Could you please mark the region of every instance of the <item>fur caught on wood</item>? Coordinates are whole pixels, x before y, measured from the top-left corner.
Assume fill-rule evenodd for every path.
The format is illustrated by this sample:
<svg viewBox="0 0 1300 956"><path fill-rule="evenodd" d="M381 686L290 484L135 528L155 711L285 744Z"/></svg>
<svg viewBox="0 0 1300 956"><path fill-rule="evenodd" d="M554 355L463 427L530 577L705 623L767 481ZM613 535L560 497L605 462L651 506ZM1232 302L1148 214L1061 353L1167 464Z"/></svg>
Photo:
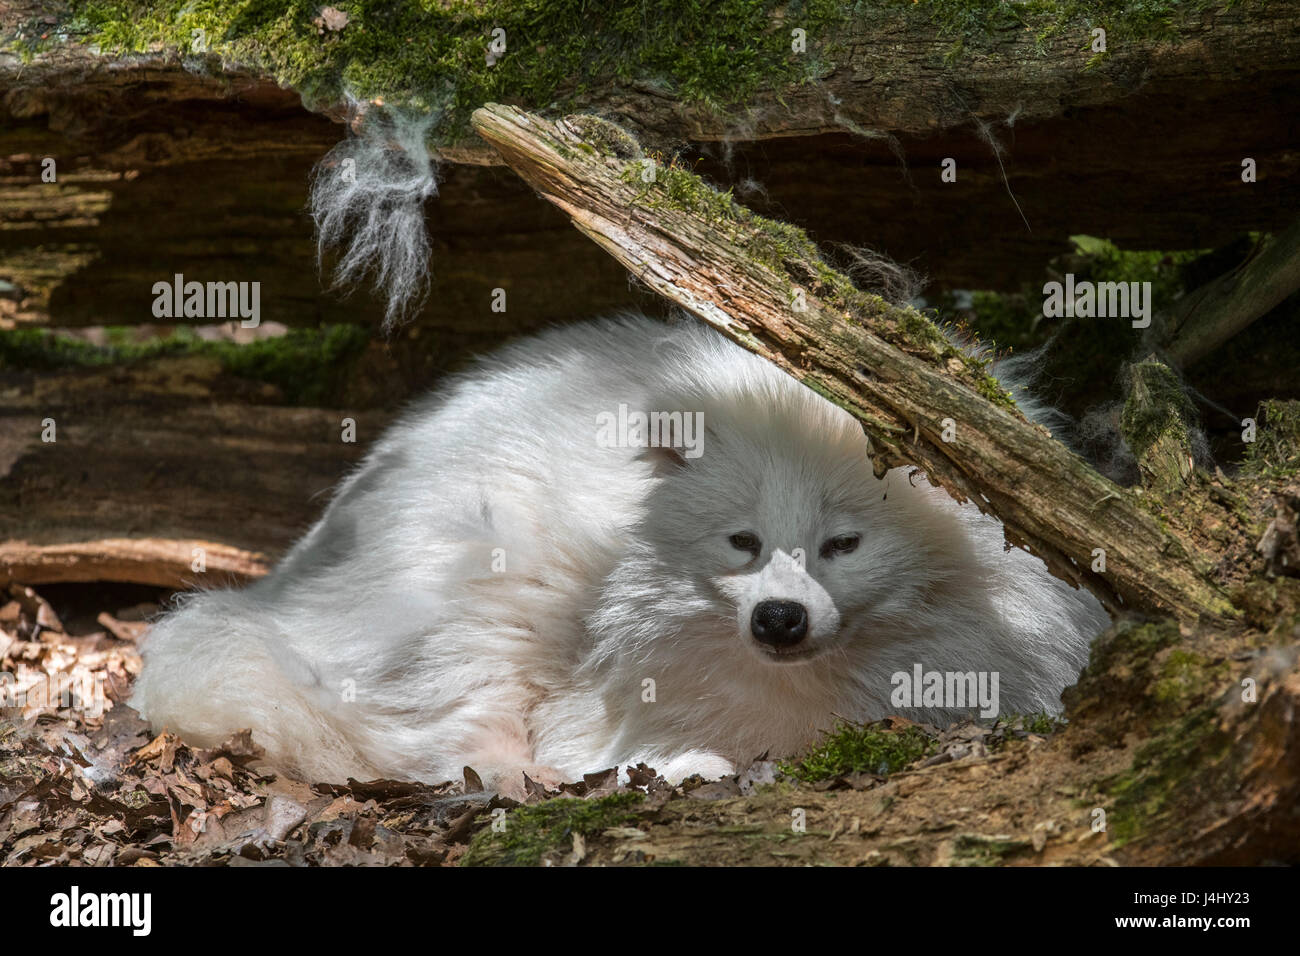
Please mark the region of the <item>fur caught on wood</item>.
<svg viewBox="0 0 1300 956"><path fill-rule="evenodd" d="M329 153L315 169L308 204L317 231L318 259L323 260L327 248L339 248L334 277L335 287L355 285L369 275L375 289L386 301L385 326L388 330L422 302L427 291L430 243L423 212L426 200L437 194L437 171L424 139L436 118L431 115L413 115L375 109L365 112L353 126L359 127Z"/></svg>

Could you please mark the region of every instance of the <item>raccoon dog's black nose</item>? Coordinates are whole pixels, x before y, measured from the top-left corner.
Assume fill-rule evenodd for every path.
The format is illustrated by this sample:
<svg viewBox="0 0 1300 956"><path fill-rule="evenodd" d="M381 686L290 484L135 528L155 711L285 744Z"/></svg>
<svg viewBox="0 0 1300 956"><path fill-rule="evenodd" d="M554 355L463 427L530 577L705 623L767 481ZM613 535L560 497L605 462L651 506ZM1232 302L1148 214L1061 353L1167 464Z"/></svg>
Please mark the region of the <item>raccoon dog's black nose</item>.
<svg viewBox="0 0 1300 956"><path fill-rule="evenodd" d="M808 626L808 618L806 610L802 604L789 601L768 600L761 602L755 607L751 619L751 630L756 640L774 647L784 647L797 644L806 637Z"/></svg>

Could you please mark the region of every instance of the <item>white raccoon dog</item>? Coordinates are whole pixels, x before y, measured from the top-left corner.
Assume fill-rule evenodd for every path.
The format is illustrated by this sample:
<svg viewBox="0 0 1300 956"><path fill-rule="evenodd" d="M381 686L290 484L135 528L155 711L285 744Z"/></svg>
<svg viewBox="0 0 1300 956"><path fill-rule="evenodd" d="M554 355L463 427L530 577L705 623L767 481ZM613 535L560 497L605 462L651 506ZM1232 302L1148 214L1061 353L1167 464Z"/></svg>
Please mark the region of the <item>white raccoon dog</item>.
<svg viewBox="0 0 1300 956"><path fill-rule="evenodd" d="M936 722L958 716L949 708L901 709L890 701L897 671L995 672L1002 712L1060 711L1059 694L1075 678L1107 616L1095 598L1051 576L1036 557L1004 546L1001 525L902 468L874 478L863 431L852 417L772 366L697 323L668 326L637 315L558 329L511 345L417 404L379 440L318 521L268 576L245 589L193 593L151 630L132 702L157 730L168 728L199 746L249 727L271 763L312 780L385 777L435 782L459 778L466 765L504 792L520 792L523 772L549 783L610 767L647 763L671 779L731 774L761 755L793 756L841 718L861 722L895 713ZM644 432L610 442L610 421L634 421L636 413L674 412L675 447L648 447Z"/></svg>

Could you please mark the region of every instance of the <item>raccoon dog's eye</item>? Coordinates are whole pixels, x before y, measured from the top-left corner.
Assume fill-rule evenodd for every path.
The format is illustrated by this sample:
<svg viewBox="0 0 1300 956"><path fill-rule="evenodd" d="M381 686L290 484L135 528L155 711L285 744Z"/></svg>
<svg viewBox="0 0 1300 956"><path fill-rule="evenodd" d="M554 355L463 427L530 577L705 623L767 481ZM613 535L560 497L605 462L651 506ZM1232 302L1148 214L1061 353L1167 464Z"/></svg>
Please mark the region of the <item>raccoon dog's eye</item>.
<svg viewBox="0 0 1300 956"><path fill-rule="evenodd" d="M855 534L845 534L829 539L823 544L820 550L821 557L829 558L839 554L847 554L855 551L860 542L860 536Z"/></svg>
<svg viewBox="0 0 1300 956"><path fill-rule="evenodd" d="M757 557L761 550L761 543L757 536L752 533L746 532L731 535L729 539L730 544L738 550L749 552Z"/></svg>

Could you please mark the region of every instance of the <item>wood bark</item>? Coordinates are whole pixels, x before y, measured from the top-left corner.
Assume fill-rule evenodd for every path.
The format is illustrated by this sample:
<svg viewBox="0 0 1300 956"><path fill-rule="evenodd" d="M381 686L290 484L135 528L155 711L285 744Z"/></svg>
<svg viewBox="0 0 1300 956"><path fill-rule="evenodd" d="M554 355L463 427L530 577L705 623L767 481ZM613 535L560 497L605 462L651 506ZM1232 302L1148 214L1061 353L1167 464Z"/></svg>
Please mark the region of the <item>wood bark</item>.
<svg viewBox="0 0 1300 956"><path fill-rule="evenodd" d="M237 548L213 541L143 538L86 540L65 544L43 545L11 540L0 542L0 584L19 583L34 585L94 581L126 582L180 590L202 583L206 574L223 582L237 584L262 576L269 568L266 555Z"/></svg>
<svg viewBox="0 0 1300 956"><path fill-rule="evenodd" d="M871 439L876 470L913 464L960 500L971 499L1003 520L1010 543L1028 545L1058 576L1090 588L1112 610L1128 607L1159 609L1190 617L1225 618L1232 613L1224 597L1206 580L1192 550L1158 524L1129 491L1112 484L1040 429L975 392L963 363L949 358L946 363L910 346L901 330L925 321L911 311L875 300L870 310L853 315L834 307L817 278L824 268L806 252L789 253L779 272L753 257L765 225L739 216L720 222L689 208L670 206L658 183L644 194L640 187L645 161L606 155L603 138L580 135L593 127L591 119L552 122L514 108L493 105L475 112L474 128L522 178L571 217L575 225L648 286L856 415ZM807 309L791 308L792 293L802 286ZM946 420L955 424L955 440L943 441ZM1098 553L1104 553L1105 572L1091 570Z"/></svg>
<svg viewBox="0 0 1300 956"><path fill-rule="evenodd" d="M1104 54L1093 50L1093 29L1108 23L1074 20L1040 32L1023 20L968 36L965 29L903 9L874 8L869 17L851 18L835 36L814 38L825 45L804 82L775 84L757 91L743 107L727 112L695 102L647 78L593 84L571 101L574 107L621 119L648 148L667 149L685 141L766 140L848 131L869 135L929 134L977 122L1031 122L1098 107L1123 110L1136 93L1161 95L1183 103L1234 88L1255 98L1293 87L1300 62L1300 4L1286 0L1247 0L1233 5L1174 8L1163 35L1132 36L1110 29ZM226 63L216 54L182 56L174 49L121 58L71 40L28 57L0 48L0 80L24 90L25 100L67 96L69 85L127 87L146 74L155 98L171 98L170 86L189 91L175 98L220 98L232 82L262 78L250 65ZM494 164L501 160L471 138L442 149L448 162ZM0 38L38 11L34 3L0 3ZM777 9L772 18L785 30L800 27L798 12ZM1189 114L1181 118L1184 125L1220 126L1222 118ZM340 120L349 112L344 103L321 103L319 109ZM275 83L264 82L258 96L274 96Z"/></svg>
<svg viewBox="0 0 1300 956"><path fill-rule="evenodd" d="M1188 366L1212 354L1217 348L1274 308L1300 287L1300 219L1289 228L1265 241L1245 262L1230 272L1184 296L1164 320L1165 349L1171 358L1182 366Z"/></svg>

